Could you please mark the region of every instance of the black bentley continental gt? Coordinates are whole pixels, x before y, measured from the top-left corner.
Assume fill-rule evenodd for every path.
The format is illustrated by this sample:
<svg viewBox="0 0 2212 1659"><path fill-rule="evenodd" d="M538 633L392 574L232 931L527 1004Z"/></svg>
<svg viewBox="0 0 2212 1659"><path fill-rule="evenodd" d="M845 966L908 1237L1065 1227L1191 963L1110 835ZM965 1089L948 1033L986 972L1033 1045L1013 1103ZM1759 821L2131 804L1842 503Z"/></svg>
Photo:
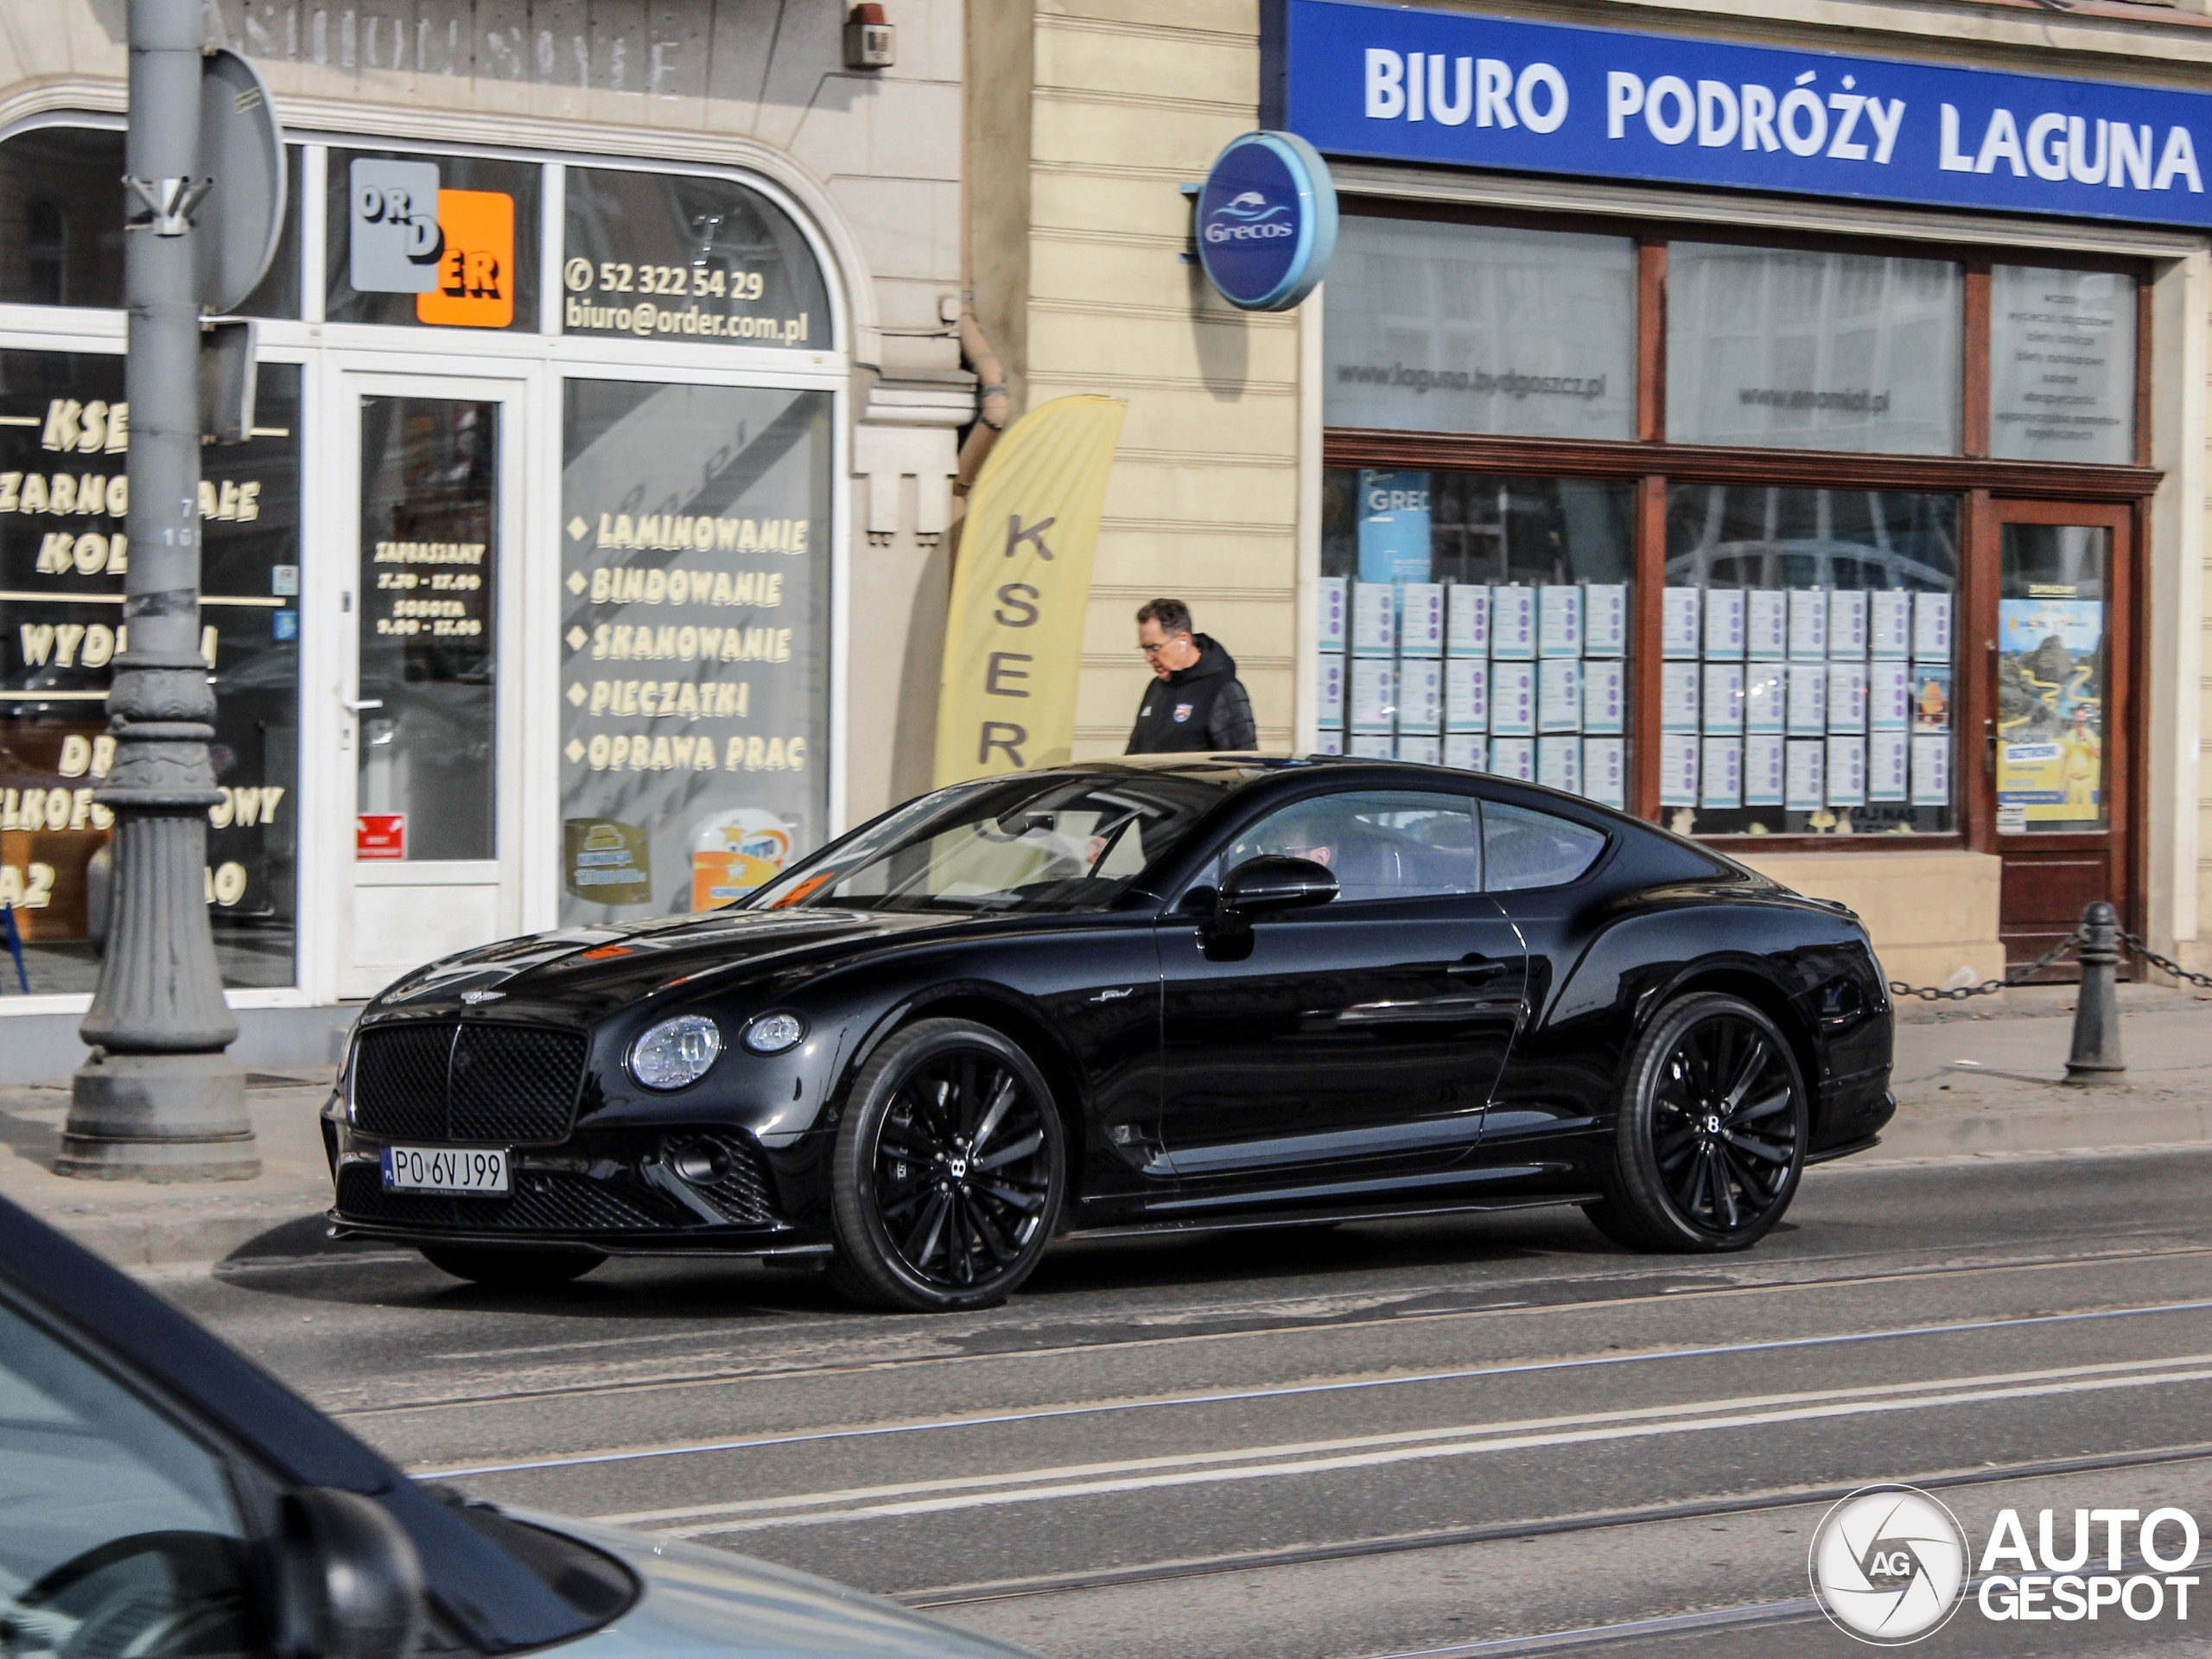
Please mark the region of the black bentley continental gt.
<svg viewBox="0 0 2212 1659"><path fill-rule="evenodd" d="M1891 1116L1891 1007L1866 932L1846 908L1796 894L1713 851L1580 799L1476 773L1382 761L1166 755L1033 771L935 791L842 837L729 910L543 933L443 959L397 982L365 1008L324 1125L335 1185L334 1232L404 1240L454 1275L512 1287L569 1280L614 1253L822 1259L845 1294L874 1306L930 1312L988 1306L1021 1285L1054 1236L1256 1227L1575 1204L1611 1238L1637 1249L1707 1253L1746 1248L1782 1218L1806 1165L1867 1147Z"/></svg>

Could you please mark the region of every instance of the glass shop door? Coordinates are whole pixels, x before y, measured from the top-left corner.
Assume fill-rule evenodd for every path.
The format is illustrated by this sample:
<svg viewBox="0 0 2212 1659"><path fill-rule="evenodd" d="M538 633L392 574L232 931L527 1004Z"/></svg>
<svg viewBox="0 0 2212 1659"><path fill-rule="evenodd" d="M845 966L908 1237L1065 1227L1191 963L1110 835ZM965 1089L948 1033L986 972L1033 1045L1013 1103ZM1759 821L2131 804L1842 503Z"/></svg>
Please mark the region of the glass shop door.
<svg viewBox="0 0 2212 1659"><path fill-rule="evenodd" d="M515 709L522 398L515 384L349 373L341 404L351 424L355 535L344 629L351 653L350 674L340 686L340 768L353 788L339 994L369 995L420 963L520 931L516 799L519 774Z"/></svg>
<svg viewBox="0 0 2212 1659"><path fill-rule="evenodd" d="M1999 927L2010 966L2031 962L2074 930L2086 905L2100 899L2113 903L2130 928L2133 813L2130 679L2133 645L2131 515L2125 506L2024 502L1995 503L1998 557L1993 617L1985 616L1988 683L1983 769L1995 849L2003 859ZM2046 977L2075 979L2079 970L2070 960Z"/></svg>

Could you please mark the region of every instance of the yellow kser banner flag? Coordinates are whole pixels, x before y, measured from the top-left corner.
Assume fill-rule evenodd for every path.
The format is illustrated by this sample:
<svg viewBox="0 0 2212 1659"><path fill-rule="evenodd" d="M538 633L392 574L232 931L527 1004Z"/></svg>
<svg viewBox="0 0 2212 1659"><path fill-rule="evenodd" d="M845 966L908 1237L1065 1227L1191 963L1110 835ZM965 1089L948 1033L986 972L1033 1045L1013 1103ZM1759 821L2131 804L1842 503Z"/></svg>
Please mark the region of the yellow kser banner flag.
<svg viewBox="0 0 2212 1659"><path fill-rule="evenodd" d="M1103 499L1126 404L1100 396L1075 396L1051 401L1017 421L995 447L969 499L947 626L935 757L938 785L1069 760L1071 753L1083 631Z"/></svg>

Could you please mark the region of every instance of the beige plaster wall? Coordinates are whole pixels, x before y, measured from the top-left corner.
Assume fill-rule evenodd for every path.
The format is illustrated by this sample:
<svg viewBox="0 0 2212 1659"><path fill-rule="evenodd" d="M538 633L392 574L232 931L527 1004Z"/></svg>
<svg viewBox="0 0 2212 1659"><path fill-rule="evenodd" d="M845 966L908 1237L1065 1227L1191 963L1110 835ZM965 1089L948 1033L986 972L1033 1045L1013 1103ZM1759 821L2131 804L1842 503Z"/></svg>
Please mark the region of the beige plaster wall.
<svg viewBox="0 0 2212 1659"><path fill-rule="evenodd" d="M2003 975L2005 957L1998 936L2000 860L1993 855L1960 850L1923 852L1846 852L1764 855L1746 855L1732 850L1740 861L1808 896L1839 900L1849 906L1865 922L1887 976L1918 986L1976 982Z"/></svg>
<svg viewBox="0 0 2212 1659"><path fill-rule="evenodd" d="M1017 393L1027 408L1068 393L1096 391L1129 404L1106 504L1084 649L1075 743L1077 756L1120 753L1145 681L1134 646L1135 607L1159 594L1181 597L1236 658L1255 708L1262 746L1287 746L1293 722L1298 473L1298 327L1294 315L1252 316L1226 306L1179 256L1188 245L1190 210L1177 186L1200 179L1224 143L1253 126L1258 92L1257 7L1246 0L1040 0L1033 15L1026 295L1000 291L1014 264L1001 252L977 264L979 306L1020 310Z"/></svg>

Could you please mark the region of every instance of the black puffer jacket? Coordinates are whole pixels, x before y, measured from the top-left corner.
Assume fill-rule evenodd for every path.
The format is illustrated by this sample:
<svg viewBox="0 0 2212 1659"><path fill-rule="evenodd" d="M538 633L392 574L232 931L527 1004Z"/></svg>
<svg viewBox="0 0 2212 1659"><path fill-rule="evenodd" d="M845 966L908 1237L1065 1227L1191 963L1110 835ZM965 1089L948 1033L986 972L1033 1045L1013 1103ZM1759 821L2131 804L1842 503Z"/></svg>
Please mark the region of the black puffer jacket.
<svg viewBox="0 0 2212 1659"><path fill-rule="evenodd" d="M1126 752L1132 754L1249 750L1256 747L1256 728L1247 693L1236 677L1236 664L1228 652L1207 634L1192 636L1200 653L1198 662L1152 682L1146 689Z"/></svg>

